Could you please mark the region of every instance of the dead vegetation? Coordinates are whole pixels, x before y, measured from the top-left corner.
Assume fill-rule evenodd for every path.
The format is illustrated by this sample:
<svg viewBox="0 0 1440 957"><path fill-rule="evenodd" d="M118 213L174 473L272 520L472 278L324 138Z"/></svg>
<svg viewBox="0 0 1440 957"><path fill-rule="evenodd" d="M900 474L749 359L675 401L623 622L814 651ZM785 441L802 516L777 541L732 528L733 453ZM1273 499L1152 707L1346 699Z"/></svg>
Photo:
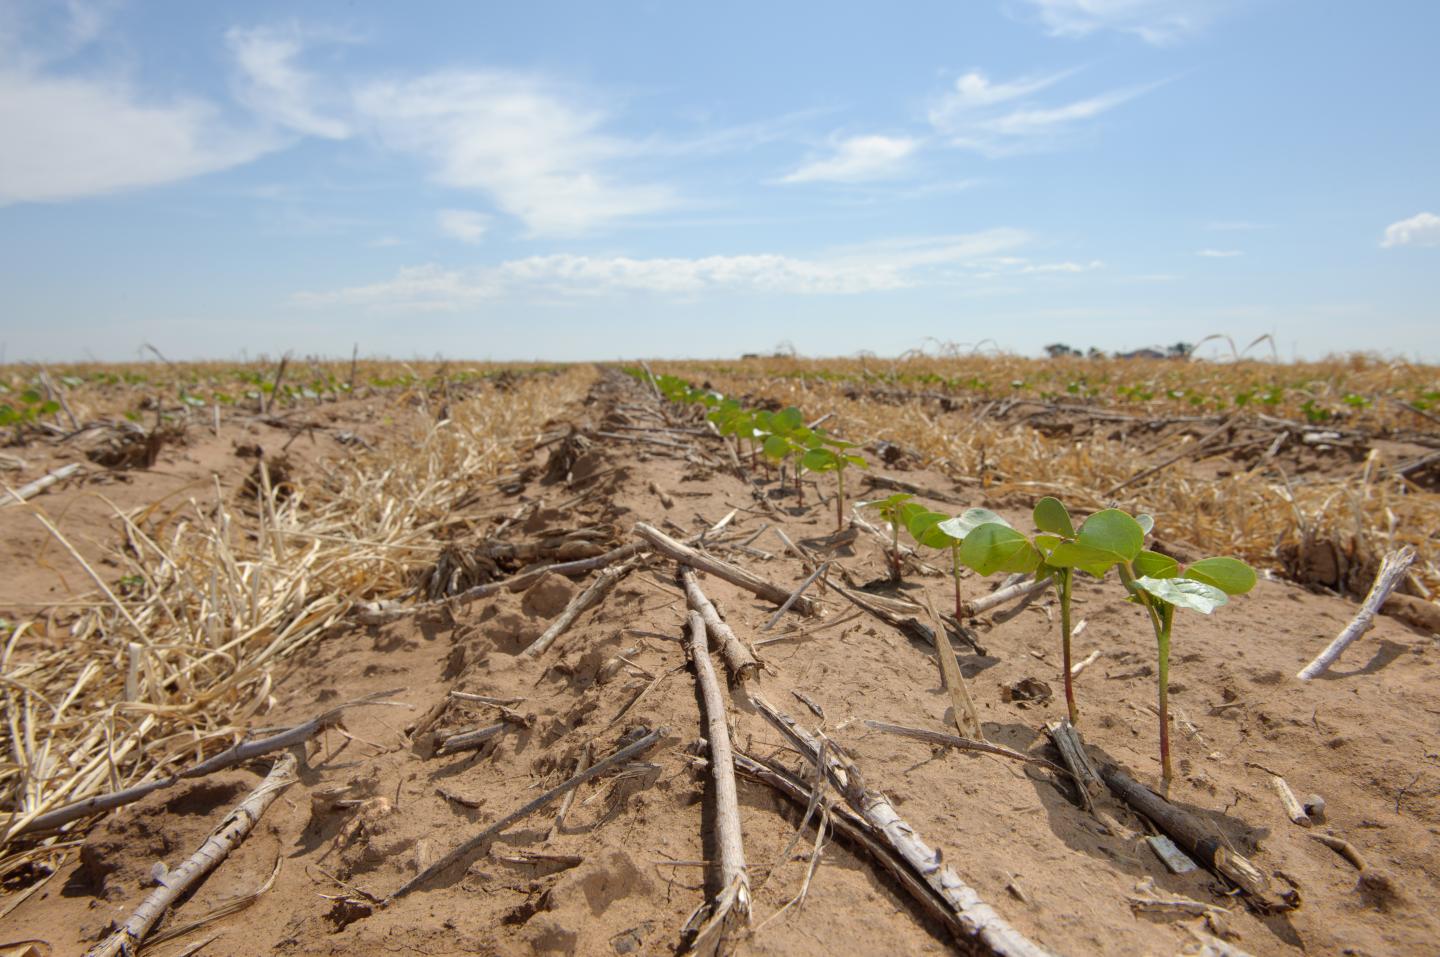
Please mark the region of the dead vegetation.
<svg viewBox="0 0 1440 957"><path fill-rule="evenodd" d="M1360 598L1367 590L1384 553L1407 544L1420 555L1402 591L1430 602L1440 593L1440 545L1431 534L1440 499L1428 476L1437 463L1436 414L1428 408L1440 399L1440 379L1433 368L1358 357L1313 364L1209 363L1166 360L1026 360L985 356L938 358L917 355L903 361L768 359L726 364L666 364L663 369L706 383L724 394L834 412L831 426L882 447L900 449L951 477L971 504L1020 504L1050 493L1093 509L1115 504L1163 517L1174 553L1233 553L1299 581Z"/></svg>
<svg viewBox="0 0 1440 957"><path fill-rule="evenodd" d="M124 536L115 555L128 589L120 595L104 574L82 559L98 597L61 618L33 618L15 623L0 654L6 722L0 801L7 811L0 874L33 860L57 859L49 841L17 847L11 839L37 817L63 804L156 779L234 743L275 704L275 666L328 633L357 603L413 596L423 569L436 566L436 533L485 521L456 507L480 484L503 472L546 421L582 394L590 373L577 368L560 376L527 376L518 384L451 402L447 419L402 414L378 449L341 460L319 481L298 482L284 456L258 456L237 493L226 493L217 482L180 500L133 512L113 511ZM34 516L70 552L76 553L38 500Z"/></svg>

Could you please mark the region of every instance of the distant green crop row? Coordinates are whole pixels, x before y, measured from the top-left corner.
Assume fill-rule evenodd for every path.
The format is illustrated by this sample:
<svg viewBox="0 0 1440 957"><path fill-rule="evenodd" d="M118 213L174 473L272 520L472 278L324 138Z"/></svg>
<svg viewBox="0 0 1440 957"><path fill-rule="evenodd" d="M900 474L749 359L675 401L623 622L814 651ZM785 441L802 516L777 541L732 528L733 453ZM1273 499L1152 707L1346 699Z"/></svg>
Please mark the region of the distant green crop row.
<svg viewBox="0 0 1440 957"><path fill-rule="evenodd" d="M652 384L667 401L682 405L700 405L710 410L706 416L720 434L734 438L738 457L742 438L748 444L752 463L762 454L767 461L778 464L793 463L797 494L803 505L802 473L806 470L819 473L834 472L837 480L837 530L844 526L845 472L850 467L869 468L867 460L854 450L858 445L840 438L821 428L807 426L800 410L792 406L778 411L745 408L737 400L725 397L716 392L697 388L679 377L664 375L655 376L642 369L628 367L624 371L641 382Z"/></svg>

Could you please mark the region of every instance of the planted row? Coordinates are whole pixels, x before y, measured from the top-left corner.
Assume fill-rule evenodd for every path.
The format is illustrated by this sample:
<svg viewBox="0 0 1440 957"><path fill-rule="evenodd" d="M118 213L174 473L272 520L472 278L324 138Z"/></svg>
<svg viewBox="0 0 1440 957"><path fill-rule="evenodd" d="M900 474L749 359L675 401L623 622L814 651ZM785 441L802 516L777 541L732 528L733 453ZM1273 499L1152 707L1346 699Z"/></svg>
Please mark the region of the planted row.
<svg viewBox="0 0 1440 957"><path fill-rule="evenodd" d="M792 406L776 411L746 408L738 401L709 390L695 388L683 379L668 375L655 376L643 370L626 368L627 373L643 382L650 382L666 400L683 405L699 405L708 409L706 416L720 434L734 439L737 456L743 454L740 442L746 443L753 466L763 457L768 464L793 467L797 499L803 505L802 472L834 472L837 480L836 512L838 529L843 528L845 511L845 472L849 467L868 468L867 460L855 450L857 445L833 435L822 428L807 426L800 410Z"/></svg>
<svg viewBox="0 0 1440 957"><path fill-rule="evenodd" d="M1051 579L1059 597L1063 680L1070 721L1080 720L1072 679L1072 599L1078 571L1102 582L1112 568L1129 601L1142 607L1156 637L1160 756L1166 784L1172 777L1168 729L1168 683L1170 652L1176 610L1182 608L1209 614L1232 596L1249 592L1257 582L1254 570L1237 558L1211 557L1183 567L1173 558L1143 547L1155 521L1148 515L1133 516L1117 508L1092 513L1077 529L1063 503L1052 497L1041 498L1031 514L1037 533L1028 538L998 514L982 508L972 508L951 518L914 503L909 495L899 494L864 505L875 507L892 527L892 574L900 575L899 532L903 526L919 545L951 551L957 620L962 614L960 579L962 565L985 577L997 573L1023 573Z"/></svg>

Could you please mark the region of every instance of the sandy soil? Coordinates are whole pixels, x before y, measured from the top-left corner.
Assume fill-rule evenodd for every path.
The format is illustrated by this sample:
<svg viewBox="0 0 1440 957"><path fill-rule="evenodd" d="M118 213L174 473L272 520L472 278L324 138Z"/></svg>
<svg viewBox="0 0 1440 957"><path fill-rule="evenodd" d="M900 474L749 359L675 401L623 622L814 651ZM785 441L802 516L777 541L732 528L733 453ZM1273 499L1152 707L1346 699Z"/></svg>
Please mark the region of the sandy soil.
<svg viewBox="0 0 1440 957"><path fill-rule="evenodd" d="M535 660L518 655L588 582L550 576L534 587L387 624L344 628L287 666L268 728L305 720L333 704L383 690L411 708L358 708L313 744L300 782L274 804L248 840L161 927L177 927L261 886L278 865L276 883L250 907L153 951L173 955L214 934L202 954L672 953L713 877L713 795L687 749L703 733L695 684L680 641L686 608L669 563L658 559L628 577ZM774 607L718 579L702 576L702 587L766 664L759 685L766 697L811 728L822 723L792 692L823 708L825 729L945 861L1025 935L1058 953L1082 955L1195 953L1197 918L1134 909L1138 884L1219 907L1233 946L1252 954L1433 954L1440 935L1440 772L1436 637L1385 616L1323 679L1303 684L1292 677L1355 613L1354 601L1273 579L1210 618L1191 616L1177 630L1171 689L1178 776L1169 795L1304 902L1286 914L1257 914L1206 871L1171 875L1143 841L1113 837L1075 803L1067 781L1037 767L867 731L864 718L952 732L934 651L825 592L819 623L793 614L763 633ZM679 447L600 438L560 482L529 481L517 494L478 488L477 512L523 508L506 541L535 541L547 533L612 524L614 543L628 542L637 519L689 537L737 509L722 537L739 541L769 524L746 548L716 551L789 589L807 574L772 529L803 543L835 531L831 481L808 488L806 509L765 481L766 506L726 467L714 440L668 435ZM802 889L814 831L790 845L801 814L762 784L741 780L739 797L756 910L742 954L948 953L955 943L887 876L838 838L827 842L802 905L776 913ZM78 954L126 917L153 884L156 862L175 867L263 774L263 761L153 795L94 824L71 865L0 921L0 942L39 937L58 954ZM1092 584L1077 591L1077 656L1101 655L1078 679L1083 732L1096 754L1156 783L1153 640L1139 610ZM954 644L991 741L1054 759L1042 727L1063 715L1052 597L1046 595L1012 618L969 622L986 654ZM562 824L555 804L514 826L465 866L367 917L336 902L361 890L383 897L465 838L569 776L586 753L599 760L638 727L666 729L642 762L582 787ZM165 454L156 468L89 485L123 509L244 480L235 444L288 440L231 428ZM0 511L6 549L0 613L9 618L89 587L84 572L20 509ZM45 506L86 557L98 563L114 532L104 503L74 487L47 492ZM451 689L515 700L516 722L483 750L433 757L438 736L498 721L496 707L456 700L435 716ZM878 594L893 594L879 541L863 535L829 555ZM729 694L736 746L798 765L740 693ZM643 391L615 380L572 415L582 429L613 429L615 403L646 404ZM933 472L876 469L944 497L995 507L1026 528L1028 506L981 500ZM1301 796L1322 794L1327 817L1311 831L1291 824L1269 784L1275 771ZM324 436L291 443L300 482L349 449ZM912 573L897 592L948 607L951 586L945 575ZM1311 836L1317 831L1346 838L1386 880L1357 881L1357 868ZM1045 701L1005 701L1002 690L1030 677L1050 684L1056 695ZM361 428L375 409L338 409ZM428 731L407 733L424 715L434 719ZM537 476L554 446L535 451ZM969 578L971 595L990 586Z"/></svg>

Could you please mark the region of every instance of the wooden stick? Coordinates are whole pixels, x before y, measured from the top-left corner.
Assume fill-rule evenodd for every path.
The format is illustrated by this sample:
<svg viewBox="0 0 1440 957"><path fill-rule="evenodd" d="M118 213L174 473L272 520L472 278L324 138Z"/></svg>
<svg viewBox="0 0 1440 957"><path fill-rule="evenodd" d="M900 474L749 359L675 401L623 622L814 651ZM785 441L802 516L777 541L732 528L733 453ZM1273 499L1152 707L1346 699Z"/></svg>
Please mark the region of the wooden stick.
<svg viewBox="0 0 1440 957"><path fill-rule="evenodd" d="M1259 909L1267 911L1284 911L1294 906L1289 899L1277 897L1271 889L1269 880L1262 871L1246 858L1224 845L1212 826L1206 826L1199 819L1177 807L1134 780L1116 766L1103 764L1099 768L1100 775L1111 792L1151 821L1194 859L1245 892Z"/></svg>
<svg viewBox="0 0 1440 957"><path fill-rule="evenodd" d="M135 953L171 904L194 887L228 855L245 838L268 807L280 793L297 780L297 761L294 753L287 753L277 760L265 778L221 823L190 858L165 876L162 885L150 894L122 926L88 952L87 957L107 957Z"/></svg>
<svg viewBox="0 0 1440 957"><path fill-rule="evenodd" d="M14 501L6 504L19 504L37 495L61 481L70 477L80 471L81 465L77 463L69 463L17 489L6 489Z"/></svg>
<svg viewBox="0 0 1440 957"><path fill-rule="evenodd" d="M1090 758L1078 733L1066 717L1057 722L1048 723L1045 727L1077 786L1082 805L1109 833L1127 841L1134 839L1134 833L1122 824L1102 806L1102 800L1108 792L1098 770Z"/></svg>
<svg viewBox="0 0 1440 957"><path fill-rule="evenodd" d="M829 566L828 560L813 571L791 594L768 621L760 630L764 632L771 630L784 614L809 586L827 570Z"/></svg>
<svg viewBox="0 0 1440 957"><path fill-rule="evenodd" d="M391 689L340 705L311 720L274 735L237 744L215 756L175 775L106 794L98 795L66 805L35 817L5 836L6 841L21 835L54 829L75 820L133 803L156 791L167 788L181 781L205 776L265 754L302 743L337 722L343 711L352 707L383 703L381 700L405 689Z"/></svg>
<svg viewBox="0 0 1440 957"><path fill-rule="evenodd" d="M434 753L436 757L452 754L458 751L474 749L514 726L509 722L501 722L470 731L449 735L437 746Z"/></svg>
<svg viewBox="0 0 1440 957"><path fill-rule="evenodd" d="M1372 627L1374 617L1382 607L1391 592L1401 581L1416 557L1415 549L1408 545L1385 555L1370 590L1352 621L1342 630L1326 649L1296 675L1299 680L1312 680L1325 672L1348 646Z"/></svg>
<svg viewBox="0 0 1440 957"><path fill-rule="evenodd" d="M1098 649L1090 653L1087 657L1075 663L1071 669L1071 678L1073 679L1077 677L1092 664L1099 659L1101 653ZM1077 628L1076 634L1078 634Z"/></svg>
<svg viewBox="0 0 1440 957"><path fill-rule="evenodd" d="M713 604L700 588L694 572L682 564L677 571L686 595L688 607L700 614L708 630L721 652L732 680L741 681L757 677L762 667L750 650L738 638L731 627L721 619Z"/></svg>
<svg viewBox="0 0 1440 957"><path fill-rule="evenodd" d="M968 601L963 604L963 617L971 618L1016 599L1023 598L1042 591L1052 584L1051 578L1047 576L1038 580L1019 582L1013 585L1001 588L990 594L973 601Z"/></svg>
<svg viewBox="0 0 1440 957"><path fill-rule="evenodd" d="M539 796L462 843L408 881L386 899L387 904L406 896L439 874L488 843L510 826L572 790L616 766L624 763L648 750L668 732L662 727L646 733L637 740Z"/></svg>
<svg viewBox="0 0 1440 957"><path fill-rule="evenodd" d="M880 732L898 735L958 749L991 754L1027 763L1037 764L1057 773L1069 775L1070 771L1043 758L1035 757L1007 747L980 740L923 729L897 725L881 721L868 719L863 722L866 727Z"/></svg>
<svg viewBox="0 0 1440 957"><path fill-rule="evenodd" d="M932 642L938 662L943 682L952 705L952 718L962 737L983 741L985 737L979 715L961 671L942 620L926 593L925 602L934 625Z"/></svg>
<svg viewBox="0 0 1440 957"><path fill-rule="evenodd" d="M1007 957L1054 957L1050 951L1032 942L1011 926L953 871L896 812L885 794L865 785L859 770L840 747L828 739L823 752L818 741L756 692L751 692L751 700L763 716L811 762L824 760L827 774L851 807L886 839L892 849L950 906L964 930L963 942L983 953Z"/></svg>
<svg viewBox="0 0 1440 957"><path fill-rule="evenodd" d="M744 569L691 548L671 538L648 524L635 523L634 530L658 552L674 560L727 581L777 605L784 604L791 592ZM811 598L800 597L793 603L796 610L805 615L814 615L819 608Z"/></svg>
<svg viewBox="0 0 1440 957"><path fill-rule="evenodd" d="M1311 837L1343 857L1362 873L1367 870L1367 863L1357 849L1346 840L1327 834L1311 833Z"/></svg>
<svg viewBox="0 0 1440 957"><path fill-rule="evenodd" d="M1278 775L1272 774L1270 780L1271 787L1275 790L1290 820L1296 825L1307 828L1312 826L1312 820L1301 804L1284 778Z"/></svg>
<svg viewBox="0 0 1440 957"><path fill-rule="evenodd" d="M603 570L590 586L575 597L546 631L521 653L520 657L531 658L539 656L585 611L600 602L612 587L637 566L641 559L637 555L617 566Z"/></svg>
<svg viewBox="0 0 1440 957"><path fill-rule="evenodd" d="M745 859L735 778L734 757L729 735L726 707L710 656L706 621L699 611L691 609L688 616L690 636L687 649L701 693L705 734L708 744L710 772L714 789L715 833L719 859L719 891L711 901L691 918L692 926L704 915L694 932L690 945L695 952L710 953L741 926L748 924L751 910L751 891Z"/></svg>
<svg viewBox="0 0 1440 957"><path fill-rule="evenodd" d="M949 905L912 871L906 862L891 849L883 836L873 831L867 822L845 806L825 800L824 804L829 815L829 823L837 833L866 852L892 875L896 880L924 909L929 915L948 928L956 938L963 941L967 939L966 929ZM801 809L808 809L816 798L808 785L798 781L782 769L741 752L736 754L736 770L745 777L765 784L780 793Z"/></svg>

